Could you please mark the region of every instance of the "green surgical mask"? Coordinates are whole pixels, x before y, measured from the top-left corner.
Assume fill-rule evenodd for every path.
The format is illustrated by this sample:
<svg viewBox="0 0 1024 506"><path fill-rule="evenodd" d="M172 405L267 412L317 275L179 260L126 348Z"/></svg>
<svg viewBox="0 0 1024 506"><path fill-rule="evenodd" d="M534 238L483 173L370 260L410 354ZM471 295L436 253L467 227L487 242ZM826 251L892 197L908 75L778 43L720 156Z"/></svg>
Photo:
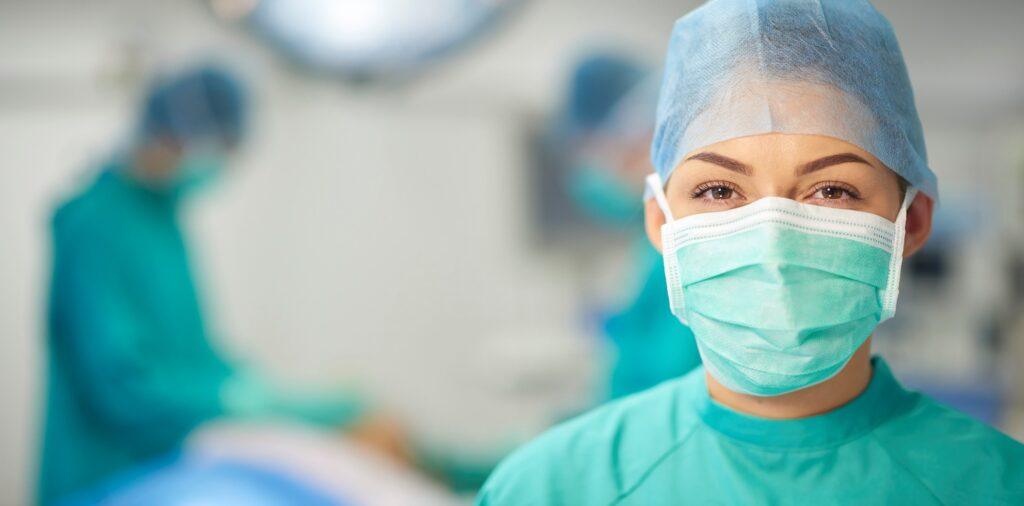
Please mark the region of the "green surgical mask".
<svg viewBox="0 0 1024 506"><path fill-rule="evenodd" d="M647 182L667 219L661 233L672 313L692 328L707 372L730 390L758 396L776 396L818 384L838 374L879 323L894 315L900 275L907 209L916 192L908 191L895 223L870 213L802 204L786 198L766 197L740 208L673 219L658 175L652 175Z"/></svg>
<svg viewBox="0 0 1024 506"><path fill-rule="evenodd" d="M643 208L639 192L632 192L626 183L614 175L610 169L594 164L585 164L572 170L569 181L569 193L578 206L593 219L605 225L614 226L635 226L642 220Z"/></svg>
<svg viewBox="0 0 1024 506"><path fill-rule="evenodd" d="M210 185L216 181L223 172L225 164L222 156L219 151L211 149L189 151L185 154L180 163L171 186L175 193L182 196L191 194Z"/></svg>

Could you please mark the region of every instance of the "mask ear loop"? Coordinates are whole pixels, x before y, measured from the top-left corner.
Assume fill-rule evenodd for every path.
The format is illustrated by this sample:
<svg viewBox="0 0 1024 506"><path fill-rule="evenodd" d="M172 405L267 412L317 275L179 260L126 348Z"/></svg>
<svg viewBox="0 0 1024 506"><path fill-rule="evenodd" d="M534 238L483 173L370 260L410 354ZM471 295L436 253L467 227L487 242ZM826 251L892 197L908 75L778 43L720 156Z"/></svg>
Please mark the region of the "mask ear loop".
<svg viewBox="0 0 1024 506"><path fill-rule="evenodd" d="M898 298L905 243L907 212L917 193L917 189L909 188L906 193L904 200L894 225L894 233L892 250L889 268L889 275L883 303L883 311L881 320L884 321L894 316Z"/></svg>
<svg viewBox="0 0 1024 506"><path fill-rule="evenodd" d="M662 211L666 220L666 224L669 224L675 221L669 207L663 187L663 183L658 173L652 173L646 177L645 181L649 190L655 199L659 207Z"/></svg>
<svg viewBox="0 0 1024 506"><path fill-rule="evenodd" d="M651 173L645 180L648 187L649 195L653 195L667 222L662 228L662 250L664 257L664 266L668 289L668 296L671 310L683 324L688 324L685 317L685 300L681 284L679 280L679 270L676 259L674 238L671 225L676 221L673 216L663 189L663 183L658 173Z"/></svg>

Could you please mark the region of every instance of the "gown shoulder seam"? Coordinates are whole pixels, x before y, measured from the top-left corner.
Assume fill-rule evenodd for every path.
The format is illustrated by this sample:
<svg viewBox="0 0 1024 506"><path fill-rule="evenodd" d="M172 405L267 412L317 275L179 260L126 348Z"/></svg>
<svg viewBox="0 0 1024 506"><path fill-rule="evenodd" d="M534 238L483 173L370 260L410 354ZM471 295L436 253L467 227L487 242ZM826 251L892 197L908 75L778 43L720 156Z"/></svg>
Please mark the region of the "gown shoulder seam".
<svg viewBox="0 0 1024 506"><path fill-rule="evenodd" d="M867 434L897 466L906 472L924 488L935 500L941 504L944 503L935 491L900 459L896 457L878 436L872 432L872 433Z"/></svg>
<svg viewBox="0 0 1024 506"><path fill-rule="evenodd" d="M695 424L688 430L686 434L664 452L647 467L636 481L624 491L617 496L609 505L611 506L619 504L626 499L637 490L656 469L671 455L680 449L699 428L700 424Z"/></svg>

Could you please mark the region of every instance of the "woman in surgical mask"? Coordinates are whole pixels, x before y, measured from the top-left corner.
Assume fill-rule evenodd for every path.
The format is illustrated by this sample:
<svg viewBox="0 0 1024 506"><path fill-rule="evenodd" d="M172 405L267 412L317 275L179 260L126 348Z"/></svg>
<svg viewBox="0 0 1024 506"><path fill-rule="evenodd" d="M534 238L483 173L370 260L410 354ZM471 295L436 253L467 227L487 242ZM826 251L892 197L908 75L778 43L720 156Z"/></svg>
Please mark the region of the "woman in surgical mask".
<svg viewBox="0 0 1024 506"><path fill-rule="evenodd" d="M920 249L929 236L938 183L927 162L923 136L905 66L890 24L865 0L712 0L675 23L659 103L645 216L649 240L664 256L669 305L674 315L693 329L704 366L681 378L594 411L558 427L505 460L477 498L485 504L1024 504L1024 446L994 429L902 387L882 358L871 355L871 333L897 310L902 260Z"/></svg>

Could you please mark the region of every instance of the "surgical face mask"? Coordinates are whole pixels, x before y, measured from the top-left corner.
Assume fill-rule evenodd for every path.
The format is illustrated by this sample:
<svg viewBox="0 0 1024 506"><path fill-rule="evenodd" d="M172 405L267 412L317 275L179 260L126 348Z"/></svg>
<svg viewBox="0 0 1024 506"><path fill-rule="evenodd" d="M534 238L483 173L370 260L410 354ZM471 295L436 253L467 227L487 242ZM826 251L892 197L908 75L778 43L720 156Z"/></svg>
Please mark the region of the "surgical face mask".
<svg viewBox="0 0 1024 506"><path fill-rule="evenodd" d="M207 149L194 149L187 151L180 161L170 188L177 194L184 196L206 187L215 182L223 172L225 164L220 150L209 148Z"/></svg>
<svg viewBox="0 0 1024 506"><path fill-rule="evenodd" d="M604 225L617 226L637 225L642 216L642 203L639 193L631 191L626 183L612 173L611 169L594 164L586 164L572 170L569 181L569 192L576 204L589 216Z"/></svg>
<svg viewBox="0 0 1024 506"><path fill-rule="evenodd" d="M907 209L916 192L909 189L895 223L870 213L803 204L785 198L765 197L743 207L673 219L658 175L651 175L647 182L667 220L661 231L670 303L673 314L693 329L706 370L723 385L733 391L760 396L782 395L826 381L841 371L879 323L894 316L902 261Z"/></svg>

